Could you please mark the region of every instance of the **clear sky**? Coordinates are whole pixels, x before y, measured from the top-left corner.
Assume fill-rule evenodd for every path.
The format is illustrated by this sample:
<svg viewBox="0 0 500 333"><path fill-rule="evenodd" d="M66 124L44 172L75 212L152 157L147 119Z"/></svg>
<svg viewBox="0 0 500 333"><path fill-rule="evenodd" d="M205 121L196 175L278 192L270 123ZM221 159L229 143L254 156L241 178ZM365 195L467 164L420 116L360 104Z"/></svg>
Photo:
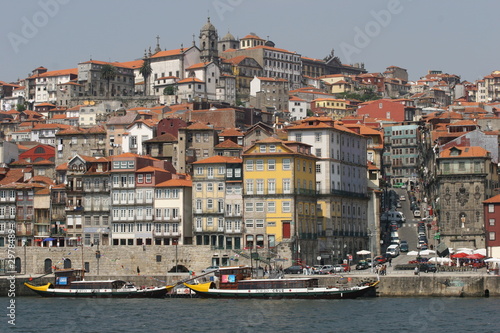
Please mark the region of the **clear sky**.
<svg viewBox="0 0 500 333"><path fill-rule="evenodd" d="M90 59L106 61L127 61L142 58L145 48L155 47L157 34L162 49L173 49L191 45L194 33L198 44L198 33L209 15L221 38L229 31L236 37L242 37L252 32L265 39L269 37L277 46L313 58L324 58L333 48L344 64L363 62L368 72L383 72L386 67L393 65L408 69L410 80L415 80L425 75L429 69L460 75L463 80L473 81L500 69L498 33L500 29L500 1L494 0L412 0L189 0L177 1L155 0L45 0L7 1L3 0L0 24L0 80L9 82L26 77L36 67L43 66L51 70L74 68L79 63Z"/></svg>

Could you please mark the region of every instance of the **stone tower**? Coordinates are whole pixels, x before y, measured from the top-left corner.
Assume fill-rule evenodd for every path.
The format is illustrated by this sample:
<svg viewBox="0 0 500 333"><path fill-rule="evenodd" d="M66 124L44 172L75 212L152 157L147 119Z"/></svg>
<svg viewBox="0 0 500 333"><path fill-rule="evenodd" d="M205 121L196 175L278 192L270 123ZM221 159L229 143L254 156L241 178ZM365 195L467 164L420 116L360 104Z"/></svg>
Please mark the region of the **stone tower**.
<svg viewBox="0 0 500 333"><path fill-rule="evenodd" d="M229 31L218 43L218 51L221 53L227 50L228 49L238 49L239 47L239 42Z"/></svg>
<svg viewBox="0 0 500 333"><path fill-rule="evenodd" d="M201 61L206 62L211 61L218 58L218 36L216 28L212 25L209 17L207 22L200 31L199 41L199 45L201 52Z"/></svg>

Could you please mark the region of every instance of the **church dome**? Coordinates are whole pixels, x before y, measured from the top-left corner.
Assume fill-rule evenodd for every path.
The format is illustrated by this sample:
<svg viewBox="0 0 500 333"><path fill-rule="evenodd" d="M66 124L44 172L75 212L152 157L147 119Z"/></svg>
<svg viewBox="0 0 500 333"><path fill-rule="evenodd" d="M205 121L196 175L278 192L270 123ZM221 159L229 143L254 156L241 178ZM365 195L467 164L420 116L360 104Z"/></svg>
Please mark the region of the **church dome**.
<svg viewBox="0 0 500 333"><path fill-rule="evenodd" d="M211 25L210 19L209 17L207 23L203 26L201 30L204 31L215 31L216 29L212 23Z"/></svg>
<svg viewBox="0 0 500 333"><path fill-rule="evenodd" d="M230 33L228 32L222 39L222 41L232 41L236 40L234 36Z"/></svg>

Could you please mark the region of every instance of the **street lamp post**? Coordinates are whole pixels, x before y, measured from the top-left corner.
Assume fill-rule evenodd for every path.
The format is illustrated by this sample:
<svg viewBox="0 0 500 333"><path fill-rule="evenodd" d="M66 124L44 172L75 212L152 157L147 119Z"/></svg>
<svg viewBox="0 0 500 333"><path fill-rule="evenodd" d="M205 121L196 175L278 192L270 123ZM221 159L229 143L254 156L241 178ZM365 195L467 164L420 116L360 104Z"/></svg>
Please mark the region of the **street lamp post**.
<svg viewBox="0 0 500 333"><path fill-rule="evenodd" d="M178 270L178 241L177 239L173 239L173 242L175 246L175 271L177 274Z"/></svg>

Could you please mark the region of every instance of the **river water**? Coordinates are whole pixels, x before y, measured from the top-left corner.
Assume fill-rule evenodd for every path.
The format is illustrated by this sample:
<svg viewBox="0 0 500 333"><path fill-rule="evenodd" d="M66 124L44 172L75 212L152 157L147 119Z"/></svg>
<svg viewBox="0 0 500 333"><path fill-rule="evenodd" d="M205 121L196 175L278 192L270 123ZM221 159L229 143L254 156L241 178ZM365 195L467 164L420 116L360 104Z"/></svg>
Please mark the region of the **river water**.
<svg viewBox="0 0 500 333"><path fill-rule="evenodd" d="M500 300L496 298L369 298L350 300L232 300L186 299L75 299L59 298L19 297L15 299L15 326L8 324L7 309L9 298L0 298L0 304L3 311L0 324L0 332L6 332L5 327L11 332L121 332L335 332L500 332Z"/></svg>

